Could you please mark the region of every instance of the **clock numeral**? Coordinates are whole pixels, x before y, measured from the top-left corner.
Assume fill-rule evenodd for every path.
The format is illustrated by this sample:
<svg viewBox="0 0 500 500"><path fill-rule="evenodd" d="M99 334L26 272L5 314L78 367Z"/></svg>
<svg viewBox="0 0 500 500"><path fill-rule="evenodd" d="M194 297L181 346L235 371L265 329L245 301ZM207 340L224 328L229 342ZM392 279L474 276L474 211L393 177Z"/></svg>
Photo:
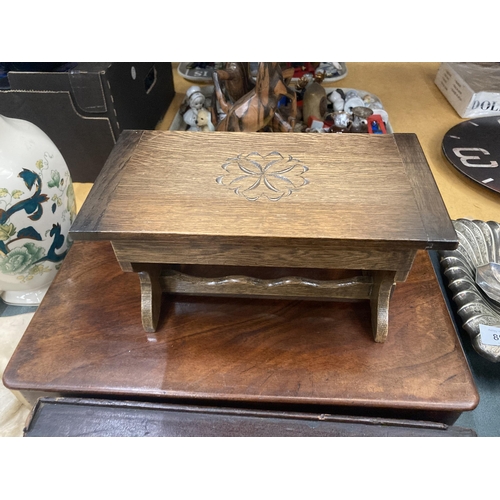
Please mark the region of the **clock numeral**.
<svg viewBox="0 0 500 500"><path fill-rule="evenodd" d="M468 167L489 168L494 168L498 167L498 161L491 161L487 164L479 163L469 163L469 160L481 160L481 157L476 155L466 155L461 152L465 151L474 152L479 152L485 155L491 155L488 151L482 148L453 148L453 153L459 158L463 165Z"/></svg>

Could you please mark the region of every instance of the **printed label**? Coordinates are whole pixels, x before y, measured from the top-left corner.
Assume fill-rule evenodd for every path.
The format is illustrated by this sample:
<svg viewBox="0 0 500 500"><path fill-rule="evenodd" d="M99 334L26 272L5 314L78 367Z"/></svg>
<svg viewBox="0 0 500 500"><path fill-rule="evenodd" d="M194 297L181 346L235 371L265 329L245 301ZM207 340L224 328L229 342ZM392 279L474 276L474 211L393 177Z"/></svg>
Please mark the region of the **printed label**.
<svg viewBox="0 0 500 500"><path fill-rule="evenodd" d="M479 324L481 340L483 344L491 345L500 346L500 327Z"/></svg>

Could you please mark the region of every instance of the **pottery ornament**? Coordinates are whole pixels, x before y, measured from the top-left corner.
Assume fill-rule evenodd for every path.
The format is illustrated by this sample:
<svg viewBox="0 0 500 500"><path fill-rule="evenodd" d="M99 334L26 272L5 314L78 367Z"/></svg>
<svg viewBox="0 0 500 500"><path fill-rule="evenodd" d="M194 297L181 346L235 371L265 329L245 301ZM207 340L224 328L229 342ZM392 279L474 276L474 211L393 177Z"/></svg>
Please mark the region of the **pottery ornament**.
<svg viewBox="0 0 500 500"><path fill-rule="evenodd" d="M14 305L36 305L40 302L62 263L69 249L68 232L76 214L75 196L69 170L60 152L48 136L40 129L28 121L0 116L0 296L4 302Z"/></svg>
<svg viewBox="0 0 500 500"><path fill-rule="evenodd" d="M205 104L205 97L201 90L199 86L194 85L189 88L186 93L187 100L190 108L196 110L200 110Z"/></svg>

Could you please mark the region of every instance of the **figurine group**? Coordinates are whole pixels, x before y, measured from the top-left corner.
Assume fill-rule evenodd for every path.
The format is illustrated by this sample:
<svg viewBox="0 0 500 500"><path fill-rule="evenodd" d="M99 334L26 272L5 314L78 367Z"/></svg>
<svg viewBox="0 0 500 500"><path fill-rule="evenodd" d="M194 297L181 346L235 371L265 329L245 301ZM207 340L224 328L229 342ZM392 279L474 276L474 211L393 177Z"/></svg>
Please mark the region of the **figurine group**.
<svg viewBox="0 0 500 500"><path fill-rule="evenodd" d="M213 93L208 100L199 86L193 85L188 89L185 100L181 108L182 117L189 130L202 132L219 131L254 132L260 131L281 132L348 132L381 134L386 132L388 117L379 102L369 95L363 96L355 90L344 91L339 88L328 93L321 83L325 73L306 74L300 78L293 88L290 84L294 71L293 67L282 69L279 63L267 62L259 62L255 78L251 77L248 63L227 62L224 67L213 72Z"/></svg>
<svg viewBox="0 0 500 500"><path fill-rule="evenodd" d="M206 99L199 86L191 86L186 93L186 101L184 104L183 115L183 120L189 126L188 131L196 131L207 132L215 130L212 120L210 111L205 106Z"/></svg>

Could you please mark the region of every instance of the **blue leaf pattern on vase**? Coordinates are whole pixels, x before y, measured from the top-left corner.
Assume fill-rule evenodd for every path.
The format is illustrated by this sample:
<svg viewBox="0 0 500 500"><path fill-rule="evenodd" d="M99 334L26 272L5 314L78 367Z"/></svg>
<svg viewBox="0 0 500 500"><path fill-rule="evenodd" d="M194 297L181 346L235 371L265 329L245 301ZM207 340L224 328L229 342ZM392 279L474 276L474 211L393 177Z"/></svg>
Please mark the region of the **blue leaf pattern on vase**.
<svg viewBox="0 0 500 500"><path fill-rule="evenodd" d="M9 223L9 219L16 213L24 210L30 220L37 221L43 216L43 204L50 199L48 195L42 192L42 179L45 163L42 159L35 164L40 170L40 174L25 168L18 174L30 192L35 187L35 190L31 196L13 203L13 201L19 199L24 193L18 189L11 192L5 188L0 188L0 198L6 198L10 197L10 201L3 201L5 208L0 208L0 272L10 275L18 275L21 282L31 279L33 275L51 271L39 263L46 261L60 263L67 254L68 249L59 255L55 252L65 244L65 237L62 233L60 224L54 224L48 233L52 240L51 246L48 251L32 243L28 243L11 249L10 245L19 240L24 239L43 241L42 235L32 226L26 226L18 231L13 223ZM67 182L68 188L58 171L52 170L51 179L47 184L48 187L57 188L62 195L66 188L67 202L62 215L63 221L68 212L72 223L76 212L76 207L73 187L71 182ZM57 208L63 204L61 196L54 194L52 198L54 202L51 207L52 214L56 212Z"/></svg>

